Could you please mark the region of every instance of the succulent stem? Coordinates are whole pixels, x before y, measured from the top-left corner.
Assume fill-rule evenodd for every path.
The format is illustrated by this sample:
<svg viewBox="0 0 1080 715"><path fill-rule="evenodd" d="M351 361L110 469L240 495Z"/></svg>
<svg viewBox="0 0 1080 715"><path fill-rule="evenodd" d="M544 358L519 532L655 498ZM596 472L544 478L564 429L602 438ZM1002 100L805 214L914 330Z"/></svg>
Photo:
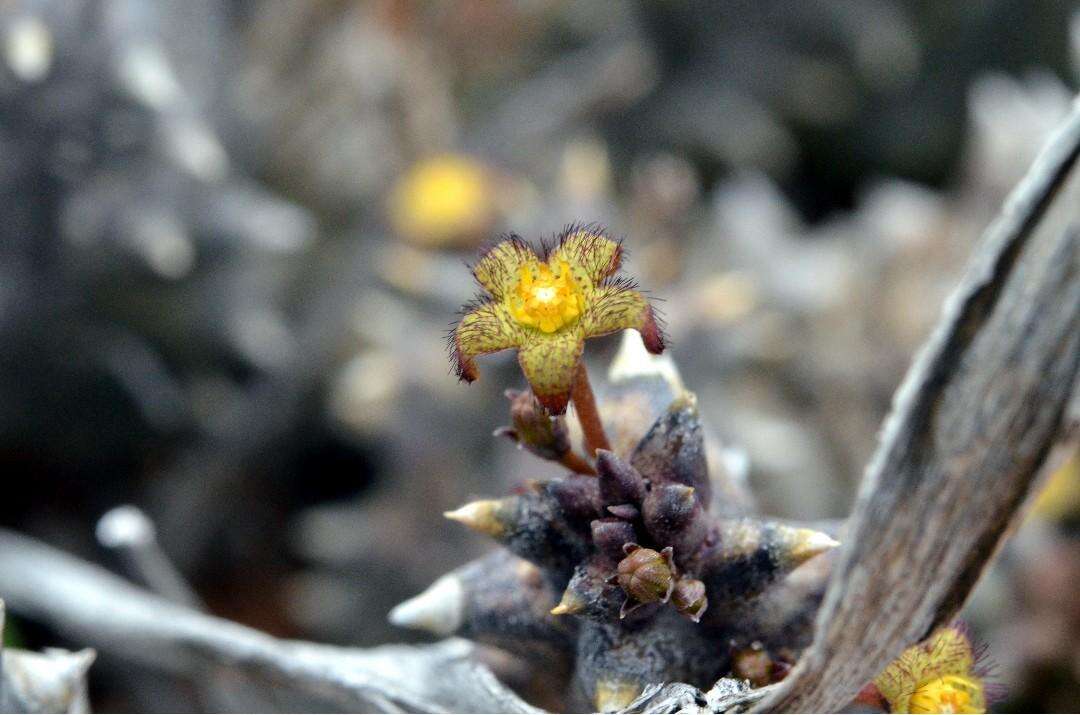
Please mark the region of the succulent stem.
<svg viewBox="0 0 1080 715"><path fill-rule="evenodd" d="M571 398L584 434L587 456L593 457L598 449L610 450L610 444L602 424L584 362L582 359L578 364L572 389Z"/></svg>

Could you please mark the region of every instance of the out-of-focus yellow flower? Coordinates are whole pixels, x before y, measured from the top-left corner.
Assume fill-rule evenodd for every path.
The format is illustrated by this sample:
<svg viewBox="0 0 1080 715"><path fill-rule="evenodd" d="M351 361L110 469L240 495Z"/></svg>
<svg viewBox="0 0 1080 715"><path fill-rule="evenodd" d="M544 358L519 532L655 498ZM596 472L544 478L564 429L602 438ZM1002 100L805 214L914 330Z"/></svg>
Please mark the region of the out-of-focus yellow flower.
<svg viewBox="0 0 1080 715"><path fill-rule="evenodd" d="M450 337L451 355L460 378L470 382L477 377L475 356L517 347L519 362L538 400L554 415L565 412L586 339L633 327L641 333L647 350L655 354L662 352L665 341L650 304L630 280L614 278L621 264L621 246L593 226L570 226L560 235L554 248L539 256L519 237L509 237L485 252L472 271L487 295L469 307Z"/></svg>
<svg viewBox="0 0 1080 715"><path fill-rule="evenodd" d="M1037 497L1033 506L1032 513L1047 520L1059 520L1071 515L1080 514L1080 451L1075 451L1060 467L1055 470Z"/></svg>
<svg viewBox="0 0 1080 715"><path fill-rule="evenodd" d="M983 679L976 671L976 657L969 639L960 627L950 626L939 629L927 641L909 648L873 681L892 713L986 713L986 689Z"/></svg>
<svg viewBox="0 0 1080 715"><path fill-rule="evenodd" d="M413 243L428 246L463 245L475 245L490 228L495 213L492 183L487 169L481 164L467 157L458 155L440 155L420 162L410 169L395 187L390 202L391 221L397 233Z"/></svg>

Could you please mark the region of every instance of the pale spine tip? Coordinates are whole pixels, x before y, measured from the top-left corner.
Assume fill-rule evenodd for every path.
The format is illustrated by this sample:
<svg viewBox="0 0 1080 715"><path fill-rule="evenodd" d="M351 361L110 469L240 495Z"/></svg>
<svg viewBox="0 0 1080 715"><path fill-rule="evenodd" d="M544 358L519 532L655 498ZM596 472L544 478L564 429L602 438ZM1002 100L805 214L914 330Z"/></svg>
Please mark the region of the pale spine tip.
<svg viewBox="0 0 1080 715"><path fill-rule="evenodd" d="M563 615L572 615L580 613L585 610L587 605L582 598L568 589L563 595L559 604L550 610L550 614L558 616Z"/></svg>
<svg viewBox="0 0 1080 715"><path fill-rule="evenodd" d="M840 545L838 541L824 533L810 529L798 529L796 542L790 553L791 559L800 564L818 555L826 552Z"/></svg>
<svg viewBox="0 0 1080 715"><path fill-rule="evenodd" d="M403 602L392 609L389 614L389 622L395 626L425 630L440 636L448 636L457 632L463 622L465 607L465 593L461 580L455 575L447 575L438 579L426 590L414 597Z"/></svg>
<svg viewBox="0 0 1080 715"><path fill-rule="evenodd" d="M503 530L503 525L494 517L499 504L498 500L479 500L465 505L456 510L444 512L444 517L462 524L475 531L492 536L499 536Z"/></svg>

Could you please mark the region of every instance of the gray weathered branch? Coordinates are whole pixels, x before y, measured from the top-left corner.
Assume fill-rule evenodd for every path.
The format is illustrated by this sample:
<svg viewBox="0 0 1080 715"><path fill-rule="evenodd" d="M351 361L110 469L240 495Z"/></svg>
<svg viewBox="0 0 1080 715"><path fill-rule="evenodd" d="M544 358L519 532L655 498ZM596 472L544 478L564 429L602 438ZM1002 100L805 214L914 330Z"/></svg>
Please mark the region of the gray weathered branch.
<svg viewBox="0 0 1080 715"><path fill-rule="evenodd" d="M92 649L74 652L58 649L50 649L41 654L3 647L5 604L0 600L0 713L89 713L87 693L87 672L97 655Z"/></svg>
<svg viewBox="0 0 1080 715"><path fill-rule="evenodd" d="M1080 105L1076 105L1069 119L1049 142L986 233L963 281L948 303L942 319L898 391L878 449L866 472L845 542L819 615L814 643L779 689L757 705L758 711L837 712L899 652L954 617L1016 518L1040 467L1058 435L1080 365L1080 183L1074 167L1080 150Z"/></svg>
<svg viewBox="0 0 1080 715"><path fill-rule="evenodd" d="M677 713L681 715L710 715L716 713L742 713L777 689L778 684L756 689L752 688L749 681L732 678L720 678L707 693L685 683L656 684L648 686L622 713Z"/></svg>
<svg viewBox="0 0 1080 715"><path fill-rule="evenodd" d="M366 710L373 705L385 711L531 713L536 711L499 683L491 672L471 658L472 646L464 640L447 640L431 646L386 646L370 649L355 649L280 640L241 625L200 613L142 590L97 567L24 536L0 528L0 590L11 610L51 625L66 636L117 654L185 673L203 673L207 664L228 666L256 679L284 684L335 703L348 710Z"/></svg>

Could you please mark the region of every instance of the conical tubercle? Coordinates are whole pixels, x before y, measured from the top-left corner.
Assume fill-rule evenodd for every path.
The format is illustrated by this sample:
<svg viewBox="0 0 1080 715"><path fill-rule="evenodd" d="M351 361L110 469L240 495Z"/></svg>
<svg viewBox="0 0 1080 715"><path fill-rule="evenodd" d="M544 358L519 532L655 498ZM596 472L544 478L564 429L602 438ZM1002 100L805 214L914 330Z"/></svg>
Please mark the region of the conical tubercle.
<svg viewBox="0 0 1080 715"><path fill-rule="evenodd" d="M597 450L596 457L596 464L601 498L605 506L611 506L625 504L639 504L645 493L645 486L643 477L636 469L609 450Z"/></svg>
<svg viewBox="0 0 1080 715"><path fill-rule="evenodd" d="M612 566L605 556L596 555L586 562L578 565L567 585L558 605L550 612L555 615L574 615L601 622L610 622L616 618L620 604L624 598L624 593L615 583L611 570Z"/></svg>
<svg viewBox="0 0 1080 715"><path fill-rule="evenodd" d="M669 406L650 428L635 449L629 460L631 465L654 485L673 482L693 487L704 508L709 508L712 492L703 431L696 405L696 398L693 393L683 391Z"/></svg>
<svg viewBox="0 0 1080 715"><path fill-rule="evenodd" d="M446 517L492 538L514 554L544 568L569 574L573 567L587 552L587 520L583 523L571 521L569 512L560 505L558 495L550 489L555 482L563 483L570 480L553 480L533 484L513 495L495 500L480 500L446 513ZM595 482L595 478L575 476L580 479Z"/></svg>
<svg viewBox="0 0 1080 715"><path fill-rule="evenodd" d="M760 522L749 519L718 520L711 529L705 545L697 556L695 564L699 578L706 584L710 601L717 607L726 607L734 601L744 602L756 596L809 560L836 547L838 542L821 532L776 522Z"/></svg>
<svg viewBox="0 0 1080 715"><path fill-rule="evenodd" d="M440 577L427 589L418 595L403 602L391 610L388 617L391 624L401 627L425 630L439 636L448 636L456 633L463 623L465 610L465 590L461 579L453 573Z"/></svg>
<svg viewBox="0 0 1080 715"><path fill-rule="evenodd" d="M605 518L592 521L590 525L593 545L600 554L613 565L619 562L625 555L624 546L629 543L637 543L637 534L632 524L620 518Z"/></svg>

